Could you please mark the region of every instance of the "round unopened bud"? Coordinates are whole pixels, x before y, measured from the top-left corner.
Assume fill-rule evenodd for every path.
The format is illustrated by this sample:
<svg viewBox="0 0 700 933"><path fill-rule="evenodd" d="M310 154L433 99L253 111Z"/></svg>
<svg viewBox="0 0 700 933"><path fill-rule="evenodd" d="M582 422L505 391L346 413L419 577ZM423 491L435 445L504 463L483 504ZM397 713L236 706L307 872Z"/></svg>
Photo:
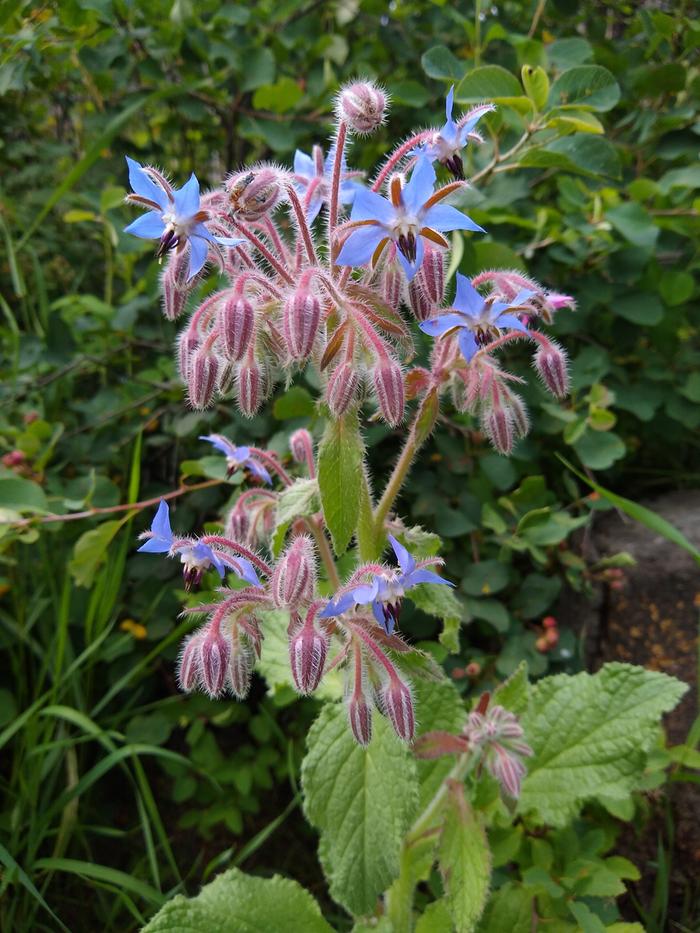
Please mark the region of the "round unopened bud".
<svg viewBox="0 0 700 933"><path fill-rule="evenodd" d="M329 642L328 636L314 627L313 623L307 622L292 636L289 643L290 665L296 688L300 693L305 695L313 692L318 686L322 677L328 650Z"/></svg>
<svg viewBox="0 0 700 933"><path fill-rule="evenodd" d="M345 414L356 399L359 383L359 374L357 368L349 362L343 362L330 375L326 389L326 399L330 410L333 416L338 418Z"/></svg>
<svg viewBox="0 0 700 933"><path fill-rule="evenodd" d="M199 345L199 339L196 334L187 329L179 334L177 340L177 359L179 375L184 384L188 384L191 367L192 357Z"/></svg>
<svg viewBox="0 0 700 933"><path fill-rule="evenodd" d="M282 318L283 332L286 346L291 358L298 361L305 360L311 353L320 323L321 305L316 295L305 289L300 289L292 294L285 303Z"/></svg>
<svg viewBox="0 0 700 933"><path fill-rule="evenodd" d="M481 665L477 662L471 662L465 667L465 672L466 676L470 678L474 678L478 677L481 673Z"/></svg>
<svg viewBox="0 0 700 933"><path fill-rule="evenodd" d="M222 634L217 626L209 626L203 634L200 649L200 665L202 686L209 695L214 698L219 696L223 692L227 677L231 648L230 643Z"/></svg>
<svg viewBox="0 0 700 933"><path fill-rule="evenodd" d="M369 746L372 735L372 711L370 706L366 701L364 695L360 694L353 694L350 699L348 705L348 718L351 730L354 737L359 744L364 747Z"/></svg>
<svg viewBox="0 0 700 933"><path fill-rule="evenodd" d="M279 608L298 609L301 605L306 604L312 599L316 580L315 556L313 542L309 536L301 535L294 539L282 555L276 565L271 578L271 587L274 604Z"/></svg>
<svg viewBox="0 0 700 933"><path fill-rule="evenodd" d="M264 167L238 173L232 176L225 185L229 198L230 211L235 216L247 221L256 221L272 211L279 202L281 194L281 189L277 172L271 168Z"/></svg>
<svg viewBox="0 0 700 933"><path fill-rule="evenodd" d="M252 303L243 296L228 298L222 305L218 314L218 327L221 344L229 360L238 361L245 355L253 335L255 324L255 312Z"/></svg>
<svg viewBox="0 0 700 933"><path fill-rule="evenodd" d="M289 442L290 450L294 459L298 463L313 462L313 440L308 430L302 428L295 431L290 435Z"/></svg>
<svg viewBox="0 0 700 933"><path fill-rule="evenodd" d="M179 658L177 674L178 684L183 691L190 692L198 686L200 681L200 652L203 639L201 633L196 633L185 640Z"/></svg>
<svg viewBox="0 0 700 933"><path fill-rule="evenodd" d="M387 99L385 92L374 83L367 81L362 81L353 83L342 88L338 96L336 110L338 118L346 123L356 133L360 135L372 134L384 121Z"/></svg>
<svg viewBox="0 0 700 933"><path fill-rule="evenodd" d="M512 419L509 410L499 405L488 409L482 417L483 428L489 439L499 453L506 455L512 451L514 439Z"/></svg>
<svg viewBox="0 0 700 933"><path fill-rule="evenodd" d="M554 616L548 615L542 619L542 624L545 629L553 629L557 628L557 621Z"/></svg>
<svg viewBox="0 0 700 933"><path fill-rule="evenodd" d="M403 374L399 365L393 360L387 357L376 365L373 371L373 381L375 394L382 417L390 426L396 426L402 421L404 414L405 398Z"/></svg>
<svg viewBox="0 0 700 933"><path fill-rule="evenodd" d="M198 410L203 410L211 404L215 393L220 366L219 361L215 354L211 351L201 347L195 351L191 358L191 362L187 380L189 400L191 407Z"/></svg>
<svg viewBox="0 0 700 933"><path fill-rule="evenodd" d="M410 688L398 678L389 682L382 691L381 698L382 708L397 735L406 742L412 741L415 733L415 717L413 701Z"/></svg>
<svg viewBox="0 0 700 933"><path fill-rule="evenodd" d="M188 283L189 265L189 257L184 251L180 253L174 252L171 256L161 278L161 285L163 297L163 310L165 317L169 320L175 320L185 308L189 294L198 277L194 277L192 281Z"/></svg>
<svg viewBox="0 0 700 933"><path fill-rule="evenodd" d="M263 396L263 377L261 369L255 360L248 359L239 366L236 381L236 391L239 407L243 414L248 417L253 417L262 402Z"/></svg>
<svg viewBox="0 0 700 933"><path fill-rule="evenodd" d="M566 396L569 390L569 378L567 357L565 352L557 343L549 342L545 345L541 345L535 353L534 362L535 367L546 387L554 395L560 398Z"/></svg>

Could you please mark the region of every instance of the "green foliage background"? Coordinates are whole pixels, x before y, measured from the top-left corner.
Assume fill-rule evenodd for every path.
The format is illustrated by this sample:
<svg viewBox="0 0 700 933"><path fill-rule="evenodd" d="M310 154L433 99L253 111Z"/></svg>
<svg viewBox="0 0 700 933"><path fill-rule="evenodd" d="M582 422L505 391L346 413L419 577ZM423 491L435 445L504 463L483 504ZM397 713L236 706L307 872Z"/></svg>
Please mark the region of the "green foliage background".
<svg viewBox="0 0 700 933"><path fill-rule="evenodd" d="M149 248L124 235L124 155L155 162L181 180L192 170L211 186L238 165L271 158L282 161L330 135L331 97L340 81L360 73L384 81L394 101L388 125L349 158L365 170L413 127L440 123L445 89L455 82L458 102L497 97L500 109L487 128L506 150L535 118L524 94L538 95L535 68L550 76L547 123L511 162L518 170L496 171L469 195L470 212L490 236L463 244L459 269L468 275L494 265L522 268L550 287L576 295L579 308L559 314L554 332L572 355L573 394L567 405L550 404L531 379L532 433L509 460L494 454L464 416L447 415L412 475L401 505L413 520L441 536L451 579L460 582L458 600L430 614L407 610L403 626L453 672L476 660L484 671L478 681L454 680L463 693L477 692L513 671L523 657L535 675L581 667L575 635L564 630L557 649L545 655L535 649L537 621L554 606L564 584L585 590L592 577L570 537L602 505L555 458L557 451L596 474L604 485L634 498L665 488L696 485L700 389L697 303L700 73L697 54L700 32L689 3L675 4L673 16L650 4L505 1L496 8L434 2L220 2L91 0L1 4L0 101L1 452L23 451L22 468L0 467L1 534L0 689L2 915L8 929L57 929L51 910L71 929L135 929L174 891L192 891L222 866L281 872L321 889L314 835L299 815L298 767L316 703L292 701L290 687L258 684L248 705L179 696L172 677L177 644L192 623L179 620L172 565L133 557L134 539L146 519L132 512L17 528L20 519L140 500L177 487L181 476L204 487L178 500L179 527L199 527L225 504L231 490L205 481L222 477L219 461L204 457L196 437L214 427L241 440L268 440L282 452L290 428L315 424L311 382L279 395L270 412L247 423L226 405L203 415L187 411L170 355L175 330L159 315L156 267ZM387 428L372 425L367 434L375 471L388 469L397 445ZM593 66L591 92L578 97L561 73ZM468 175L485 168L493 149L471 151ZM329 920L342 923L326 895L320 895Z"/></svg>

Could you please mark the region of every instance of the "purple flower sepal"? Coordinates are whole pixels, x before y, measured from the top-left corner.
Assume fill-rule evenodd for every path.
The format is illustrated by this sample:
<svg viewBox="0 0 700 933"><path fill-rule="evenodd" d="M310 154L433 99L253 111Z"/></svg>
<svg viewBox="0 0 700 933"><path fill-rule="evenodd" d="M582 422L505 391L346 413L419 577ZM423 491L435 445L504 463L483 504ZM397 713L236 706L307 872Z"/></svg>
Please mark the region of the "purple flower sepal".
<svg viewBox="0 0 700 933"><path fill-rule="evenodd" d="M227 476L229 477L237 470L241 469L246 470L255 478L271 486L272 482L270 474L264 466L256 460L247 446L236 446L221 434L213 434L206 436L198 436L202 440L208 442L225 455L227 462Z"/></svg>
<svg viewBox="0 0 700 933"><path fill-rule="evenodd" d="M511 302L506 303L483 297L473 286L467 277L457 273L457 289L451 312L420 323L419 328L431 337L440 337L452 331L459 330L459 346L464 357L469 362L479 350L498 337L503 330L516 330L528 334L527 327L513 312L518 310L527 311L523 306L536 292L529 290L521 290Z"/></svg>
<svg viewBox="0 0 700 933"><path fill-rule="evenodd" d="M133 193L127 196L127 201L147 208L148 212L142 215L126 227L124 231L140 238L161 240L156 255L160 259L169 251L175 249L180 253L189 242L190 257L188 281L200 272L206 261L210 242L223 246L234 247L244 243L245 239L213 236L204 224L209 218L208 212L200 208L200 185L194 173L181 189L172 189L160 175L152 174L137 162L127 156L129 179Z"/></svg>
<svg viewBox="0 0 700 933"><path fill-rule="evenodd" d="M426 239L447 249L449 243L441 233L456 230L485 231L456 207L439 203L460 185L457 181L434 192L436 173L430 160L420 154L407 184L403 185L397 175L390 180L390 199L360 187L355 196L350 222L355 228L345 241L336 260L338 266L362 266L371 261L374 266L387 244L393 243L407 279L411 281L423 260Z"/></svg>
<svg viewBox="0 0 700 933"><path fill-rule="evenodd" d="M415 559L397 539L390 535L388 537L399 565L400 573L388 569L379 573L372 573L371 581L350 587L335 598L319 613L319 618L329 618L341 615L356 606L370 605L376 620L388 635L392 634L399 619L402 600L406 591L422 583L440 584L454 586L451 582L442 578L436 573L425 568L424 562L417 564Z"/></svg>
<svg viewBox="0 0 700 933"><path fill-rule="evenodd" d="M139 552L152 553L165 553L171 556L179 555L182 564L185 589L189 590L199 585L205 572L212 567L217 571L222 581L228 568L232 569L240 578L257 587L261 586L252 564L244 558L240 557L231 558L201 542L185 538L176 539L171 529L168 504L165 500L161 500L150 530L141 535L147 539L138 549Z"/></svg>

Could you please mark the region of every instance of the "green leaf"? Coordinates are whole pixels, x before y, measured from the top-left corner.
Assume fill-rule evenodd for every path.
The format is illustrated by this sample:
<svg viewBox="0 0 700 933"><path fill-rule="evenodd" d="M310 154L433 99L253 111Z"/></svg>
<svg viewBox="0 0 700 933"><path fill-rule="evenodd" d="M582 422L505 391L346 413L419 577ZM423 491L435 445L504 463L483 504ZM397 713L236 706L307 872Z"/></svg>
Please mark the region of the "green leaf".
<svg viewBox="0 0 700 933"><path fill-rule="evenodd" d="M445 896L457 933L471 933L482 915L487 899L491 870L491 854L484 829L466 798L463 785L453 781L450 786L438 853L438 860L445 890Z"/></svg>
<svg viewBox="0 0 700 933"><path fill-rule="evenodd" d="M302 782L305 798L304 807L308 819L321 835L321 859L329 882L331 896L354 915L367 913L374 908L377 896L393 883L399 872L399 856L403 838L415 815L418 792L416 765L406 746L397 739L387 721L381 716L375 716L372 741L367 749L362 748L352 738L343 705L329 704L324 707L308 734L308 752L302 765Z"/></svg>
<svg viewBox="0 0 700 933"><path fill-rule="evenodd" d="M621 317L636 324L643 326L654 326L661 322L664 316L664 307L656 295L645 293L638 293L619 297L613 303L613 310Z"/></svg>
<svg viewBox="0 0 700 933"><path fill-rule="evenodd" d="M195 898L189 898L179 895L167 903L143 929L142 933L256 933L263 931L283 930L287 933L332 933L332 929L322 916L319 906L310 893L293 880L276 875L271 878L260 878L245 874L234 868L221 874L203 888Z"/></svg>
<svg viewBox="0 0 700 933"><path fill-rule="evenodd" d="M125 518L118 520L112 520L104 522L97 527L82 534L75 544L72 557L68 565L68 570L75 581L76 585L89 588L92 584L98 569L106 559L108 547L120 529L129 519L128 514Z"/></svg>
<svg viewBox="0 0 700 933"><path fill-rule="evenodd" d="M481 933L531 933L532 927L533 905L534 899L533 894L518 883L508 882L495 892L488 905L484 919L479 929Z"/></svg>
<svg viewBox="0 0 700 933"><path fill-rule="evenodd" d="M447 901L443 898L429 904L417 921L415 927L415 933L453 933L453 926L449 907Z"/></svg>
<svg viewBox="0 0 700 933"><path fill-rule="evenodd" d="M45 513L49 511L46 495L41 486L27 479L20 477L5 476L0 478L0 508L10 510L17 513L27 512L40 513Z"/></svg>
<svg viewBox="0 0 700 933"><path fill-rule="evenodd" d="M312 516L320 510L320 499L317 479L297 479L289 486L282 490L277 500L276 523L271 542L271 548L274 556L278 556L282 549L286 533L291 523L297 518Z"/></svg>
<svg viewBox="0 0 700 933"><path fill-rule="evenodd" d="M566 132L576 131L586 133L601 134L605 132L603 124L591 112L562 108L555 108L549 112L546 126Z"/></svg>
<svg viewBox="0 0 700 933"><path fill-rule="evenodd" d="M339 556L344 553L357 527L363 483L363 465L364 445L360 435L357 413L352 412L337 420L329 421L320 444L318 462L318 481L325 520L331 535L335 552Z"/></svg>
<svg viewBox="0 0 700 933"><path fill-rule="evenodd" d="M692 296L695 284L693 275L683 270L665 270L662 275L659 284L659 291L665 303L671 307L675 307L684 303Z"/></svg>
<svg viewBox="0 0 700 933"><path fill-rule="evenodd" d="M665 519L650 509L612 492L590 479L572 465L562 455L556 454L562 463L585 483L634 520L639 522L658 534L690 553L696 561L700 564L700 552L678 529Z"/></svg>
<svg viewBox="0 0 700 933"><path fill-rule="evenodd" d="M586 431L573 445L582 462L588 467L595 470L607 469L615 462L625 456L626 450L624 442L613 432L602 433L590 431Z"/></svg>
<svg viewBox="0 0 700 933"><path fill-rule="evenodd" d="M583 64L594 57L593 48L587 40L580 38L555 39L547 48L547 55L550 63L559 70L564 70L573 66Z"/></svg>
<svg viewBox="0 0 700 933"><path fill-rule="evenodd" d="M519 102L524 103L525 109L530 109L532 105L528 99L523 94L523 89L517 78L503 67L496 65L486 65L469 71L455 89L455 100L459 103L467 103L486 100L501 103L513 104L520 110Z"/></svg>
<svg viewBox="0 0 700 933"><path fill-rule="evenodd" d="M127 873L111 867L90 862L67 858L60 858L49 857L41 858L34 862L34 870L38 872L44 870L53 872L58 871L76 875L113 886L118 890L125 890L135 894L149 903L160 907L165 899L164 895L151 886Z"/></svg>
<svg viewBox="0 0 700 933"><path fill-rule="evenodd" d="M660 230L649 213L638 202L629 202L609 209L606 213L606 218L618 232L630 242L646 249L653 249L659 236Z"/></svg>
<svg viewBox="0 0 700 933"><path fill-rule="evenodd" d="M282 77L276 83L262 86L258 88L253 96L253 107L260 110L267 110L277 113L283 113L292 109L303 98L303 92L298 83L289 77Z"/></svg>
<svg viewBox="0 0 700 933"><path fill-rule="evenodd" d="M543 679L531 688L531 709L521 720L527 741L534 750L517 809L523 814L533 814L539 822L562 827L575 816L585 802L601 794L623 800L638 786L644 772L647 754L655 740L661 715L673 709L688 688L685 684L664 674L625 664L610 663L595 674L560 675Z"/></svg>
<svg viewBox="0 0 700 933"><path fill-rule="evenodd" d="M455 734L459 733L466 720L466 712L464 702L452 682L443 677L440 681L424 681L416 680L414 684L414 695L416 706L416 720L418 724L418 735L433 731L445 731ZM418 812L423 812L437 791L442 782L454 765L454 759L451 755L441 758L417 761L417 770L420 787Z"/></svg>
<svg viewBox="0 0 700 933"><path fill-rule="evenodd" d="M464 74L465 66L454 55L450 49L443 45L438 45L427 50L421 57L421 64L428 77L441 80L459 81Z"/></svg>
<svg viewBox="0 0 700 933"><path fill-rule="evenodd" d="M530 699L530 687L528 679L528 670L527 663L522 661L508 679L497 687L493 695L493 703L504 707L519 716L528 711Z"/></svg>
<svg viewBox="0 0 700 933"><path fill-rule="evenodd" d="M530 65L524 65L521 72L521 79L527 95L533 103L536 110L541 110L547 102L550 86L549 79L544 69L540 66L534 67Z"/></svg>
<svg viewBox="0 0 700 933"><path fill-rule="evenodd" d="M487 596L500 591L506 587L510 579L510 566L498 560L493 559L470 564L466 569L462 579L461 587L464 592L472 596Z"/></svg>
<svg viewBox="0 0 700 933"><path fill-rule="evenodd" d="M444 585L427 583L419 585L408 592L407 597L420 609L428 614L443 620L444 628L440 636L441 643L445 645L451 653L456 653L459 649L459 630L466 614L464 607L461 602L450 587Z"/></svg>
<svg viewBox="0 0 700 933"><path fill-rule="evenodd" d="M527 151L518 162L522 167L556 168L570 172L591 177L602 175L613 177L620 177L620 160L615 148L609 140L587 133L575 133L553 141L543 148L536 148Z"/></svg>
<svg viewBox="0 0 700 933"><path fill-rule="evenodd" d="M275 400L273 407L273 415L278 420L283 420L295 418L307 417L313 414L315 409L315 403L313 398L309 392L301 386L292 386L285 394Z"/></svg>
<svg viewBox="0 0 700 933"><path fill-rule="evenodd" d="M607 69L597 65L580 65L563 72L553 83L549 96L549 107L565 106L604 112L613 108L620 99L620 88L614 76Z"/></svg>

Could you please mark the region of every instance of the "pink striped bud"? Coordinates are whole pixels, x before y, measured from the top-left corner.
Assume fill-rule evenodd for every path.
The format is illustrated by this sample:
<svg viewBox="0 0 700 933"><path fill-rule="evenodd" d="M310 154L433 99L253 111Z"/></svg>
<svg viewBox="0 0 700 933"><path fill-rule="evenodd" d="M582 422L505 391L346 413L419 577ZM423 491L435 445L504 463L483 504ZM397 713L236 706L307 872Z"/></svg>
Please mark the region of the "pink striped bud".
<svg viewBox="0 0 700 933"><path fill-rule="evenodd" d="M204 689L213 699L222 694L226 681L231 650L230 642L223 636L218 626L209 625L203 634L200 650L201 668L201 681Z"/></svg>
<svg viewBox="0 0 700 933"><path fill-rule="evenodd" d="M243 509L236 507L229 513L226 526L226 536L240 543L244 543L247 539L250 524L250 520L247 512Z"/></svg>
<svg viewBox="0 0 700 933"><path fill-rule="evenodd" d="M356 366L349 362L344 362L339 365L330 375L326 389L326 399L330 410L333 416L338 418L345 414L355 401L359 385L359 374Z"/></svg>
<svg viewBox="0 0 700 933"><path fill-rule="evenodd" d="M351 730L356 740L361 746L366 747L370 744L372 733L372 711L370 705L366 702L364 694L352 694L348 704L348 718Z"/></svg>
<svg viewBox="0 0 700 933"><path fill-rule="evenodd" d="M254 659L252 650L248 645L241 643L241 639L236 639L236 643L232 647L228 661L226 676L229 687L236 698L242 700L246 698L250 688Z"/></svg>
<svg viewBox="0 0 700 933"><path fill-rule="evenodd" d="M545 345L539 346L535 354L534 363L536 369L547 389L555 396L561 398L567 396L569 389L569 378L567 357L565 352L557 343L549 342Z"/></svg>
<svg viewBox="0 0 700 933"><path fill-rule="evenodd" d="M486 410L482 416L482 424L485 432L493 445L499 453L506 455L512 451L514 440L513 423L510 411L499 404Z"/></svg>
<svg viewBox="0 0 700 933"><path fill-rule="evenodd" d="M161 285L163 297L163 310L165 317L169 320L175 320L185 308L191 289L200 276L195 277L192 281L188 283L189 265L189 255L184 251L180 253L172 253L161 279Z"/></svg>
<svg viewBox="0 0 700 933"><path fill-rule="evenodd" d="M307 463L313 467L313 441L311 435L307 429L299 429L292 433L289 439L290 450L294 459L298 463Z"/></svg>
<svg viewBox="0 0 700 933"><path fill-rule="evenodd" d="M395 263L389 263L385 267L382 279L382 294L384 302L394 311L398 311L400 307L405 277L399 270Z"/></svg>
<svg viewBox="0 0 700 933"><path fill-rule="evenodd" d="M177 354L178 370L181 380L186 384L188 383L191 367L192 357L194 353L199 345L199 340L196 334L189 330L184 330L178 335L177 342Z"/></svg>
<svg viewBox="0 0 700 933"><path fill-rule="evenodd" d="M356 133L360 135L372 134L384 121L387 101L385 92L375 84L367 81L363 81L347 85L341 89L336 102L336 113L339 119L345 122Z"/></svg>
<svg viewBox="0 0 700 933"><path fill-rule="evenodd" d="M444 299L445 282L444 269L444 257L443 250L432 246L426 245L423 262L409 285L409 301L414 314L419 321L423 321L433 317L437 309L442 303Z"/></svg>
<svg viewBox="0 0 700 933"><path fill-rule="evenodd" d="M382 708L398 737L407 742L412 741L415 733L415 718L413 701L410 689L407 685L397 678L389 682L382 690L381 699Z"/></svg>
<svg viewBox="0 0 700 933"><path fill-rule="evenodd" d="M196 633L185 640L180 655L178 664L177 677L180 689L189 693L199 685L201 673L200 668L200 654L203 637L201 633Z"/></svg>
<svg viewBox="0 0 700 933"><path fill-rule="evenodd" d="M509 398L509 406L514 430L517 437L523 437L527 435L530 427L530 421L526 405L521 398L517 394L513 393Z"/></svg>
<svg viewBox="0 0 700 933"><path fill-rule="evenodd" d="M198 410L206 409L212 402L217 384L217 379L220 367L219 360L213 352L202 347L193 354L188 375L188 394L191 407Z"/></svg>
<svg viewBox="0 0 700 933"><path fill-rule="evenodd" d="M426 293L416 275L413 280L409 283L408 287L409 305L415 317L418 321L424 321L434 316L436 311L436 306Z"/></svg>
<svg viewBox="0 0 700 933"><path fill-rule="evenodd" d="M399 365L394 361L387 357L376 365L373 371L373 380L376 399L383 418L390 426L397 426L402 420L404 415L405 399L403 374Z"/></svg>
<svg viewBox="0 0 700 933"><path fill-rule="evenodd" d="M222 364L219 374L217 387L218 391L221 396L229 396L235 388L237 376L237 369L235 364L229 361Z"/></svg>
<svg viewBox="0 0 700 933"><path fill-rule="evenodd" d="M243 358L253 336L255 321L255 312L252 303L244 297L231 297L224 302L218 314L218 328L222 345L226 355L230 360L237 361Z"/></svg>
<svg viewBox="0 0 700 933"><path fill-rule="evenodd" d="M294 539L282 555L276 565L271 578L271 587L274 604L279 608L298 609L301 605L309 603L313 596L316 580L316 573L314 549L312 539L304 534Z"/></svg>
<svg viewBox="0 0 700 933"><path fill-rule="evenodd" d="M255 360L249 358L239 366L236 381L236 390L238 402L241 412L248 417L253 417L262 402L263 394L263 377L261 369Z"/></svg>
<svg viewBox="0 0 700 933"><path fill-rule="evenodd" d="M318 686L323 675L329 644L329 639L325 632L321 632L314 627L313 622L307 620L297 632L291 638L289 644L290 664L295 685L299 693L305 695L313 692Z"/></svg>
<svg viewBox="0 0 700 933"><path fill-rule="evenodd" d="M316 295L305 289L300 289L292 294L285 303L282 318L283 332L286 346L291 358L298 361L306 359L311 353L320 323L321 305Z"/></svg>
<svg viewBox="0 0 700 933"><path fill-rule="evenodd" d="M226 184L231 213L240 218L247 221L256 221L272 211L280 199L281 191L278 174L273 168L263 167L254 170L241 172L232 176Z"/></svg>

